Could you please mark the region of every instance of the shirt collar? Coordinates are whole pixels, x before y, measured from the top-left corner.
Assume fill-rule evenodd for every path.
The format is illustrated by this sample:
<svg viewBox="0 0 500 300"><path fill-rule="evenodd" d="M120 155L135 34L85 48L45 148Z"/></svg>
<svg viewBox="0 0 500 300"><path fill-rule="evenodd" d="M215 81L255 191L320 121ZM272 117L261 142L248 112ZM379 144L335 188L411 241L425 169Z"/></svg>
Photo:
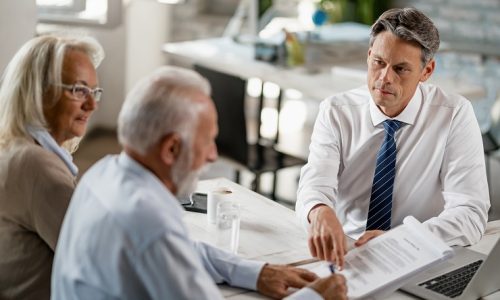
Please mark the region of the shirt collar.
<svg viewBox="0 0 500 300"><path fill-rule="evenodd" d="M410 101L403 111L397 116L392 119L394 119L403 122L404 124L413 125L416 119L422 103L422 94L419 83L415 92L415 93ZM387 116L381 112L375 103L372 97L370 97L369 106L370 104L370 115L374 126L377 126L387 119L391 119Z"/></svg>
<svg viewBox="0 0 500 300"><path fill-rule="evenodd" d="M78 173L78 168L73 162L73 158L71 154L65 149L59 146L49 132L45 129L41 127L32 126L31 124L26 126L28 132L32 137L35 140L45 149L52 152L58 156L64 163L72 174L75 177Z"/></svg>
<svg viewBox="0 0 500 300"><path fill-rule="evenodd" d="M147 182L153 184L155 189L161 190L167 193L169 197L176 198L171 192L153 173L123 151L118 155L118 163L119 165L135 174L140 178L144 179Z"/></svg>

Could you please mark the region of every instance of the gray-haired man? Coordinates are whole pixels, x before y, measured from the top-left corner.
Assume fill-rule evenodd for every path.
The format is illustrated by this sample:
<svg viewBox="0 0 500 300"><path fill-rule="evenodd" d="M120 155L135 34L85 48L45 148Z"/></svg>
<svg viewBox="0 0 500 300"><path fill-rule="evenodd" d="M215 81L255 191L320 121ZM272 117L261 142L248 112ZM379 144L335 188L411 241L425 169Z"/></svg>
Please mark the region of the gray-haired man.
<svg viewBox="0 0 500 300"><path fill-rule="evenodd" d="M118 135L124 150L119 156L109 156L101 160L84 175L76 189L64 221L57 247L52 280L52 299L222 299L216 283L226 282L231 285L255 290L275 298L286 296L288 287L305 288L290 296L296 299L347 299L344 277L336 275L317 280L314 274L301 269L246 260L208 245L191 241L182 220L183 210L174 195L185 195L193 191L200 171L205 164L214 161L217 157L215 138L218 132L215 106L210 98L210 87L207 81L192 71L171 67L163 67L136 85L128 95L119 116Z"/></svg>

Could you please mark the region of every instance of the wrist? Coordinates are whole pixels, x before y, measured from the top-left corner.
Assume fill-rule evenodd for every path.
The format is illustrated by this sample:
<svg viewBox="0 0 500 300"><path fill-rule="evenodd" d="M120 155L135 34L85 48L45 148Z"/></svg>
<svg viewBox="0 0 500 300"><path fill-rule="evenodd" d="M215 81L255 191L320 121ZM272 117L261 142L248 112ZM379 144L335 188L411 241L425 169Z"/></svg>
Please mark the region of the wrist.
<svg viewBox="0 0 500 300"><path fill-rule="evenodd" d="M323 207L328 207L324 204L318 204L311 208L311 209L308 214L307 219L310 224L311 222L311 220L313 220L317 218L317 216Z"/></svg>
<svg viewBox="0 0 500 300"><path fill-rule="evenodd" d="M267 274L269 267L269 263L264 263L261 269L257 278L256 291L261 292L262 292L263 288L263 287L265 284L265 282Z"/></svg>

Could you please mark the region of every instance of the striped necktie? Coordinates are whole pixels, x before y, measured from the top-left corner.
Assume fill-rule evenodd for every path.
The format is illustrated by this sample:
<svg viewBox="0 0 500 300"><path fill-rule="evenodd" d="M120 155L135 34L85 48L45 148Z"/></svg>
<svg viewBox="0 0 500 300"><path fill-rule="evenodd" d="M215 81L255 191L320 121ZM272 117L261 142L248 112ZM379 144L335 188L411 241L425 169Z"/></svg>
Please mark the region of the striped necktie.
<svg viewBox="0 0 500 300"><path fill-rule="evenodd" d="M377 155L376 165L371 194L368 216L366 230L389 230L391 226L392 197L395 174L396 158L396 152L395 133L401 126L401 122L396 120L385 120L383 124L385 131L385 136L384 141Z"/></svg>

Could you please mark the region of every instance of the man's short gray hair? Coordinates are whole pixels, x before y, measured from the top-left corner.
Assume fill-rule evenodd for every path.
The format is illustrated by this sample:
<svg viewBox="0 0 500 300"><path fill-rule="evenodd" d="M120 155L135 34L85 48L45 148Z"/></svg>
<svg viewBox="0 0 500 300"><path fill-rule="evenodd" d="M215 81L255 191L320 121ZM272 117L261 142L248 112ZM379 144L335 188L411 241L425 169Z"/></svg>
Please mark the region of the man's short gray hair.
<svg viewBox="0 0 500 300"><path fill-rule="evenodd" d="M104 57L104 52L100 44L93 38L85 36L44 35L32 39L24 44L14 56L6 68L1 80L0 89L0 145L6 144L14 138L21 137L30 137L26 126L44 127L49 129L42 109L55 105L60 98L62 91L61 85L62 81L62 70L66 52L70 50L80 50L88 56L96 69ZM50 88L54 90L54 97L44 97Z"/></svg>
<svg viewBox="0 0 500 300"><path fill-rule="evenodd" d="M422 65L424 66L431 60L438 49L440 43L439 32L433 23L428 17L418 10L414 8L395 8L384 12L372 26L370 36L370 46L372 46L377 35L382 32L389 31L401 39L419 44L422 50Z"/></svg>
<svg viewBox="0 0 500 300"><path fill-rule="evenodd" d="M167 134L176 133L181 135L183 143L191 144L194 128L197 124L198 113L203 109L202 102L191 101L195 91L210 96L211 90L208 81L197 73L191 70L169 66L160 68L150 75L139 82L128 94L119 115L118 124L118 137L121 145L129 147L140 154L144 155Z"/></svg>

